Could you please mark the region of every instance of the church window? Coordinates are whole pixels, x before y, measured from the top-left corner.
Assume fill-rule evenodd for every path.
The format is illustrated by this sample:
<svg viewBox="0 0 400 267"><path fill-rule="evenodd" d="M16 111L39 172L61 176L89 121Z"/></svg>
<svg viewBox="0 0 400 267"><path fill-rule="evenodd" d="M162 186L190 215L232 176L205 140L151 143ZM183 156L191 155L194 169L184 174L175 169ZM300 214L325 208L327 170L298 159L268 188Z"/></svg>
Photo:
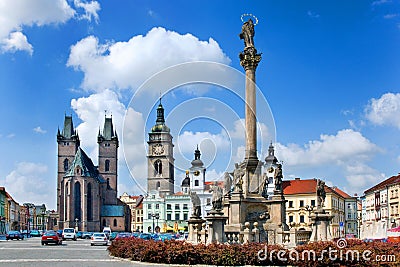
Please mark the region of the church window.
<svg viewBox="0 0 400 267"><path fill-rule="evenodd" d="M160 188L160 184L159 180L156 184L156 189L158 190Z"/></svg>
<svg viewBox="0 0 400 267"><path fill-rule="evenodd" d="M92 221L93 219L92 208L93 204L92 191L92 187L90 182L87 187L87 219L88 221Z"/></svg>
<svg viewBox="0 0 400 267"><path fill-rule="evenodd" d="M110 178L107 178L107 189L108 189L112 188L110 186Z"/></svg>
<svg viewBox="0 0 400 267"><path fill-rule="evenodd" d="M64 162L64 170L65 172L68 171L69 167L69 163L68 159L65 159Z"/></svg>
<svg viewBox="0 0 400 267"><path fill-rule="evenodd" d="M116 227L117 227L117 219L114 219L113 222L113 226Z"/></svg>
<svg viewBox="0 0 400 267"><path fill-rule="evenodd" d="M79 182L76 182L74 186L74 210L75 218L77 218L80 222L81 220L81 187Z"/></svg>
<svg viewBox="0 0 400 267"><path fill-rule="evenodd" d="M195 180L195 186L199 186L199 180Z"/></svg>
<svg viewBox="0 0 400 267"><path fill-rule="evenodd" d="M155 161L154 166L155 171L155 175L161 175L162 173L162 162L160 160L156 160L158 161Z"/></svg>
<svg viewBox="0 0 400 267"><path fill-rule="evenodd" d="M76 172L79 176L80 172L80 169L78 168L77 167Z"/></svg>
<svg viewBox="0 0 400 267"><path fill-rule="evenodd" d="M105 160L105 171L109 171L110 169L110 161L109 160Z"/></svg>

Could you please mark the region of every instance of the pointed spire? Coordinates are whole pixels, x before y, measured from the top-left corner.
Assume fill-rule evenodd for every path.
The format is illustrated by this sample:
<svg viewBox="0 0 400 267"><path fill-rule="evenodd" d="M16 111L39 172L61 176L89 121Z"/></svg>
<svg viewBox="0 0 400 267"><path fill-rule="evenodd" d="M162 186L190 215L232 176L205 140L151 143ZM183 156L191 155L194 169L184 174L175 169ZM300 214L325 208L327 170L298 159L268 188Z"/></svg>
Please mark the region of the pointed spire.
<svg viewBox="0 0 400 267"><path fill-rule="evenodd" d="M156 124L163 124L165 123L164 114L164 109L161 102L161 98L160 96L159 103L157 110L157 117Z"/></svg>

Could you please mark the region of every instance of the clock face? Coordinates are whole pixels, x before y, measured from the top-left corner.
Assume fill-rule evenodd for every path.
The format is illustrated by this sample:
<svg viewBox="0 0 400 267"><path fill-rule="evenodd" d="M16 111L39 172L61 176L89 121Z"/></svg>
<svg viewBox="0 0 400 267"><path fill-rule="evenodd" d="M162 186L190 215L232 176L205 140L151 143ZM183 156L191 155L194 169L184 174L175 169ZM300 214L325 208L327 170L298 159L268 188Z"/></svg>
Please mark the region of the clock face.
<svg viewBox="0 0 400 267"><path fill-rule="evenodd" d="M160 155L164 153L164 148L162 144L155 144L152 149L153 153L156 155Z"/></svg>
<svg viewBox="0 0 400 267"><path fill-rule="evenodd" d="M268 170L269 174L270 173L274 172L274 168L273 167L269 167Z"/></svg>
<svg viewBox="0 0 400 267"><path fill-rule="evenodd" d="M194 173L195 176L199 176L200 175L200 171L198 170L197 169Z"/></svg>

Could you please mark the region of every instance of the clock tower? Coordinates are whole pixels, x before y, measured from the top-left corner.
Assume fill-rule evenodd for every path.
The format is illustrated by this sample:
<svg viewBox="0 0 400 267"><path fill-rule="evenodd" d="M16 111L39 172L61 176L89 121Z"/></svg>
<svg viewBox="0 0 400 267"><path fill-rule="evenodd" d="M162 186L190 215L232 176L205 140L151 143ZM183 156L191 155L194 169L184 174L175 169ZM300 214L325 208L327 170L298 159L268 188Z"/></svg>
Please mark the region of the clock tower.
<svg viewBox="0 0 400 267"><path fill-rule="evenodd" d="M166 126L164 116L164 109L161 103L161 98L157 110L157 115L156 124L151 129L149 133L148 148L148 176L147 181L148 189L147 187L148 193L157 190L162 196L174 193L174 167L173 148L172 137L170 133L170 129Z"/></svg>

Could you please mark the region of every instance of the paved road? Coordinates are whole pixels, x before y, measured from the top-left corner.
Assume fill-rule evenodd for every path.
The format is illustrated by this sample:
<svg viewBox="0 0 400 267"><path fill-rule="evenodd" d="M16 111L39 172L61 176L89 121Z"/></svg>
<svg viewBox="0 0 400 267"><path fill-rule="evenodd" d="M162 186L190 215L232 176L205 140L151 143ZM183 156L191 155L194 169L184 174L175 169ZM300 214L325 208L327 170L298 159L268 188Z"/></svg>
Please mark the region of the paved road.
<svg viewBox="0 0 400 267"><path fill-rule="evenodd" d="M94 267L117 266L115 267L149 266L148 264L134 263L123 261L109 257L106 246L90 246L90 240L64 241L62 246L58 246L52 245L42 246L39 237L34 237L28 239L17 241L18 240L0 241L0 266L14 267L27 266L34 267L39 266L64 267L68 266L81 267Z"/></svg>

